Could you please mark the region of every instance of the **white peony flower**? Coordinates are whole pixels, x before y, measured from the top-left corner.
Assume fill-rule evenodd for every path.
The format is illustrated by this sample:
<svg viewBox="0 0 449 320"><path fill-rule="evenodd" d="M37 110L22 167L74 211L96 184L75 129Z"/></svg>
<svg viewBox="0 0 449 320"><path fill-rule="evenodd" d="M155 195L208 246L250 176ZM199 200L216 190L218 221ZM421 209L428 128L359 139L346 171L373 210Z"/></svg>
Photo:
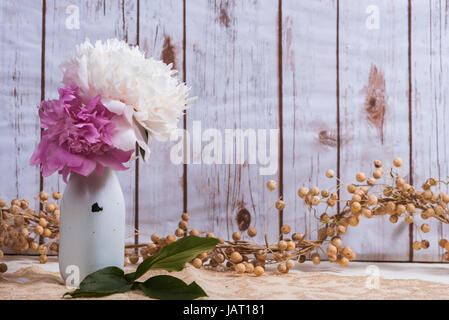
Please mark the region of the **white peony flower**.
<svg viewBox="0 0 449 320"><path fill-rule="evenodd" d="M144 55L137 46L133 47L124 42L117 39L110 39L105 42L97 41L93 46L88 39L77 47L77 55L61 64L62 71L64 72L63 83L80 87L80 95L87 101L99 94L102 96L102 103L111 111L119 115L114 118L116 126L113 142L117 147L123 150L129 150L134 149L136 141L144 153L144 160L148 159L151 141L155 138L161 140L168 138L177 127L178 120L193 99L188 97L189 88L175 77L177 70L171 70L172 66L151 58L146 59Z"/></svg>

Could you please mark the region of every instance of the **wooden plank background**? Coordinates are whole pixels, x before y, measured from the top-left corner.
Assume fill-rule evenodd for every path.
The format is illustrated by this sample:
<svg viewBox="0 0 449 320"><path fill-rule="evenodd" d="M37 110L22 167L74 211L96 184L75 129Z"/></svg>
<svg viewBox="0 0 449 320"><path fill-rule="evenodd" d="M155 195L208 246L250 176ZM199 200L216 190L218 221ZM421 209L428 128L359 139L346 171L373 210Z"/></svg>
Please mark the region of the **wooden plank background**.
<svg viewBox="0 0 449 320"><path fill-rule="evenodd" d="M449 132L446 125L449 119L447 87L449 83L448 66L448 1L406 0L347 0L257 0L253 1L233 0L94 0L3 0L0 4L1 65L0 70L0 101L4 109L0 116L0 172L4 183L0 195L9 199L17 197L31 199L43 188L47 191L64 190L64 184L56 174L43 180L37 168L29 166L29 159L39 140L40 132L36 107L40 100L56 97L61 78L58 64L74 53L75 45L87 38L93 40L115 37L140 46L147 54L171 63L198 98L180 125L192 134L198 120L203 133L210 128L219 129L224 136L225 129L279 129L277 173L270 176L259 176L260 166L248 163L248 153L243 163L223 164L198 164L198 150L189 150L190 165L175 165L170 162L170 151L176 142L154 143L150 163L134 162L128 171L118 173L126 199L128 232L131 236L135 227L143 233L132 241L146 241L151 232L163 234L175 232L181 212L188 211L192 217L191 225L227 238L236 230L254 226L260 230L258 240L262 240L263 218L269 199L265 184L268 179L278 180L279 190L275 195L285 198L286 208L281 214L271 213L267 230L275 241L280 224L289 222L298 233L317 226L296 195L297 188L302 185L332 188L334 183L323 176L327 168L334 169L344 181L354 180L354 173L360 170L370 173L372 159L379 158L387 164L397 155L404 159L403 173L410 181L420 185L429 175L444 179L449 175L447 139ZM435 231L426 237L431 243L430 249L413 253L410 248L413 239L423 239L420 233L404 224L392 225L384 218L363 220L357 228L351 228L344 240L357 252L359 260L394 261L441 261L441 252L436 243L447 231L448 227L434 222L431 226Z"/></svg>

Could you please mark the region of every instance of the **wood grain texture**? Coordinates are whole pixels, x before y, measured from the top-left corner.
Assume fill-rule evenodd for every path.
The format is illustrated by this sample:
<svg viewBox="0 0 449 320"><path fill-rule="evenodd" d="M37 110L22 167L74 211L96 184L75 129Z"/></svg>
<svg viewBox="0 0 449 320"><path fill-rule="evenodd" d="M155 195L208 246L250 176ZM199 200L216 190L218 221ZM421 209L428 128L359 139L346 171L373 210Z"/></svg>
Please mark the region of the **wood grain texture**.
<svg viewBox="0 0 449 320"><path fill-rule="evenodd" d="M446 181L449 174L449 129L447 125L449 121L449 94L447 90L449 82L449 65L448 50L449 31L447 22L449 18L448 9L449 3L445 1L411 1L412 17L411 23L412 51L412 130L413 136L412 155L414 164L413 173L415 184L420 187L430 176ZM414 251L414 261L442 261L443 249L438 246L438 241L443 237L449 237L449 227L432 219L423 221L420 217L416 217L415 224L414 240L426 239L430 241L430 247L426 250ZM418 229L423 223L428 223L431 227L430 233L424 234ZM448 188L444 184L440 191L448 192Z"/></svg>
<svg viewBox="0 0 449 320"><path fill-rule="evenodd" d="M340 1L340 58L340 121L341 131L340 168L342 180L347 183L355 183L355 174L360 170L370 175L373 167L372 159L381 159L386 167L391 167L393 158L400 157L404 158L403 174L408 176L409 137L408 108L408 22L407 0L393 1L384 0L375 2L375 8L369 6L373 5L372 1ZM393 226L386 218L366 219L362 218L358 227L350 227L343 241L355 251L359 260L409 260L409 238L408 225L401 223ZM376 23L373 10L379 13L379 28L372 28ZM342 195L348 194L344 191Z"/></svg>
<svg viewBox="0 0 449 320"><path fill-rule="evenodd" d="M183 164L173 164L170 159L170 151L177 142L168 141L164 142L155 141L152 146L149 163L139 163L139 230L143 233L138 241L148 241L148 235L156 231L160 235L166 235L175 231L183 209ZM176 0L161 0L157 1L140 1L140 28L139 32L140 46L146 53L147 57L151 56L156 59L160 59L167 63L172 63L174 69L178 70L178 77L182 80L183 54L183 2ZM177 127L183 128L182 118Z"/></svg>
<svg viewBox="0 0 449 320"><path fill-rule="evenodd" d="M126 41L131 44L135 45L137 40L137 2L132 0L108 1L98 0L94 1L48 0L46 12L45 72L46 76L45 91L45 99L52 99L58 96L57 88L61 86L62 74L59 68L60 63L74 55L76 46L88 38L93 42L110 38L118 38ZM134 163L128 171L117 172L125 198L127 213L127 235L132 235L134 231L134 200L135 180ZM51 192L55 190L63 191L65 184L60 176L56 173L44 180L44 189ZM74 12L67 9L70 5L79 9L79 29L68 29L66 21Z"/></svg>
<svg viewBox="0 0 449 320"><path fill-rule="evenodd" d="M296 193L299 186L318 186L331 189L336 183L324 177L326 169L340 170L343 181L353 182L357 171L372 172L372 159L379 158L388 166L396 155L404 159L403 174L409 175L409 156L411 151L413 181L418 186L430 175L447 181L449 171L447 90L448 78L448 1L400 0L395 1L279 0L240 1L236 0L139 0L19 0L0 1L0 37L1 41L0 98L4 111L0 116L1 151L0 170L5 186L0 192L0 198L31 198L39 192L39 169L29 166L29 159L39 141L40 131L37 110L41 95L41 53L44 48L44 99L56 98L62 77L58 64L74 54L75 46L89 37L92 41L116 37L140 46L146 53L173 65L192 88L192 95L199 97L187 114L187 129L192 136L194 121L200 120L203 134L207 128L220 129L223 141L223 162L225 158L224 129L279 129L281 111L283 142L283 192L286 203L283 220L299 232L316 229L316 219L309 215ZM269 200L265 184L268 179L278 180L278 175L260 176L261 165L248 163L248 153L243 164L195 164L202 149L195 150L190 140L190 163L187 168L187 190L183 190L183 166L172 164L169 157L173 142L154 142L149 164L139 163L138 191L139 203L135 203L136 169L133 163L129 171L118 173L126 199L128 234L133 234L135 208L137 204L141 232L165 234L174 232L185 201L191 216L191 226L228 238L240 227L256 226L259 231L258 240L262 240L264 214ZM360 260L409 260L409 229L405 224L391 225L386 218L363 219L357 228L350 227L343 243L352 247ZM448 227L431 221L432 232L423 236L415 230L414 239L428 239L431 243L430 249L414 252L414 261L441 261L442 250L436 245L439 238L448 234ZM45 191L63 190L65 185L58 174L44 180ZM278 230L278 212L271 211L269 221L270 241L275 241ZM79 11L79 29L67 28L66 21L77 7ZM409 111L408 49L411 45L411 115ZM410 43L408 37L408 3L411 7ZM42 14L44 8L46 13L44 26Z"/></svg>
<svg viewBox="0 0 449 320"><path fill-rule="evenodd" d="M283 163L284 173L284 198L286 202L286 208L284 212L284 223L291 225L296 232L304 233L306 229L314 231L309 234L309 238L317 239L318 219L308 212L303 200L296 195L299 187L304 186L309 188L315 186L335 191L336 187L336 180L325 178L326 169L332 169L337 173L337 138L336 59L336 28L337 13L335 1L304 1L300 2L283 0L283 95L283 126L284 148ZM319 15L321 19L315 19Z"/></svg>
<svg viewBox="0 0 449 320"><path fill-rule="evenodd" d="M194 107L187 113L187 128L193 135L193 121L200 120L203 132L210 127L221 130L224 142L225 129L278 129L277 62L277 19L278 1L186 1L186 16L186 73L187 81L192 87L193 94L199 96ZM203 230L211 230L218 236L229 238L233 232L239 229L238 224L244 229L249 225L257 227L259 240L263 239L263 219L268 203L267 190L264 185L268 179L277 179L276 174L269 176L259 176L259 165L249 164L247 154L243 164L192 164L188 166L188 210L191 215L192 224ZM272 241L276 241L278 226L277 211L271 211L269 219L268 232ZM191 161L198 160L202 150L190 150ZM203 147L209 142L203 143Z"/></svg>
<svg viewBox="0 0 449 320"><path fill-rule="evenodd" d="M39 141L40 131L37 109L41 95L41 43L42 1L28 0L19 2L13 0L1 1L0 12L0 41L1 45L0 56L0 101L2 108L0 116L0 133L1 137L0 152L0 164L2 180L2 187L0 193L0 197L10 200L16 198L32 200L39 192L39 167L31 167L29 163L32 154ZM38 209L37 203L34 209Z"/></svg>

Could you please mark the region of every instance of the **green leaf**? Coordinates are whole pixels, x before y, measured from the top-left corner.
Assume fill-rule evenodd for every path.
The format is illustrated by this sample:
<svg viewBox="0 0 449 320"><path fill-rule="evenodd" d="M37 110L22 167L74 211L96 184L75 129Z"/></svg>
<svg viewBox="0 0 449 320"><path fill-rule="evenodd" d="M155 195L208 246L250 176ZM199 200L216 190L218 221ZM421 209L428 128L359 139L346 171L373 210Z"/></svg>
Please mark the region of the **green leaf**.
<svg viewBox="0 0 449 320"><path fill-rule="evenodd" d="M139 283L139 287L148 297L156 299L169 300L190 300L198 298L208 296L203 290L195 281L188 285L184 282L178 278L167 275L158 275L160 276L155 276L147 280L143 283Z"/></svg>
<svg viewBox="0 0 449 320"><path fill-rule="evenodd" d="M185 263L191 260L201 253L209 251L215 248L219 241L217 238L206 238L194 236L187 236L176 241L166 246L158 253L145 259L138 267L135 273L125 275L128 281L136 280L139 278L149 270L163 269L170 272L175 271L181 271L184 267Z"/></svg>
<svg viewBox="0 0 449 320"><path fill-rule="evenodd" d="M124 271L117 267L106 267L90 274L84 278L84 279L80 284L79 288L72 292L65 293L64 296L69 295L74 298L81 297L98 297L105 296L116 293L123 293L131 290L134 284L133 282L128 282L124 275Z"/></svg>

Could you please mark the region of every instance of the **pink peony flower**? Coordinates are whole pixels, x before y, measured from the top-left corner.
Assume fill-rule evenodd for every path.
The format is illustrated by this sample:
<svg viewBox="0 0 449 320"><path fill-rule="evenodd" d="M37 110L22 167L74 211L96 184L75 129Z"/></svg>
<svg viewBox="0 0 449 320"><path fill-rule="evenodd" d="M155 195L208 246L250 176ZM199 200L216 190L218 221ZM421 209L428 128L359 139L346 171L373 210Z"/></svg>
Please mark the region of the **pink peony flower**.
<svg viewBox="0 0 449 320"><path fill-rule="evenodd" d="M115 125L111 119L116 115L108 110L101 102L101 96L97 95L85 105L82 104L78 87L67 86L59 89L59 99L42 101L39 107L39 115L41 122L41 127L45 129L42 135L41 141L32 156L30 162L32 166L42 164L43 176L47 177L56 171L63 175L64 181L67 182L68 175L73 172L88 177L94 170L101 175L105 166L115 170L124 170L129 169L122 164L129 160L134 150L124 151L113 146L111 137L114 132Z"/></svg>

